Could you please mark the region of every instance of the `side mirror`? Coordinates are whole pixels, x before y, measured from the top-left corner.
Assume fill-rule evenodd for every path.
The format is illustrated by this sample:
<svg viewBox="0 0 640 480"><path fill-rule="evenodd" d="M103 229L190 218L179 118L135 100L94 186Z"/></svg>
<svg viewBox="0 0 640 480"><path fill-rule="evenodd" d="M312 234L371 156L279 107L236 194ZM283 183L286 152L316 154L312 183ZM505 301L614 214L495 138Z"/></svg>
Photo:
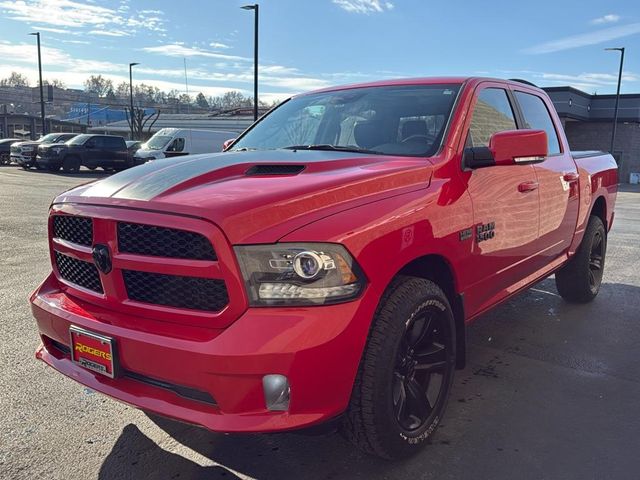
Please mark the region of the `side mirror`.
<svg viewBox="0 0 640 480"><path fill-rule="evenodd" d="M234 138L233 138L225 141L222 146L222 150L223 152L227 150L236 139Z"/></svg>
<svg viewBox="0 0 640 480"><path fill-rule="evenodd" d="M468 168L478 168L497 165L510 165L539 163L545 160L548 153L547 133L542 130L521 129L498 132L492 135L488 147L474 147L465 149L464 156L464 165Z"/></svg>

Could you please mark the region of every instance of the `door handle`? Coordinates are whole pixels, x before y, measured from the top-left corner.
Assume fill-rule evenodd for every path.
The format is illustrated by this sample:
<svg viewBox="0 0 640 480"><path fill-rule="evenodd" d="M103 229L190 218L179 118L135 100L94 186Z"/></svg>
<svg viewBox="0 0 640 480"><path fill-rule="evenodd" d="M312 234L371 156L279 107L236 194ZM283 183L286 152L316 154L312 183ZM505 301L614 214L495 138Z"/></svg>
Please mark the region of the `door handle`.
<svg viewBox="0 0 640 480"><path fill-rule="evenodd" d="M577 172L569 172L563 174L563 180L567 182L574 182L579 180L579 176Z"/></svg>
<svg viewBox="0 0 640 480"><path fill-rule="evenodd" d="M518 186L518 191L523 193L533 191L538 189L539 185L540 184L536 181L525 181L527 182L520 183Z"/></svg>

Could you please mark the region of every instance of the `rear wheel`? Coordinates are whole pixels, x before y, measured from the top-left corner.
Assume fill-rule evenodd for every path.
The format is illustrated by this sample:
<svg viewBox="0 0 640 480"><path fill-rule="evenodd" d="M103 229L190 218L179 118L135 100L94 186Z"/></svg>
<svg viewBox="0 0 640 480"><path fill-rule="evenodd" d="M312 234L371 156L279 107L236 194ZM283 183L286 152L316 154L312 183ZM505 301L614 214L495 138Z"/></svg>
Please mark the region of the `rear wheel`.
<svg viewBox="0 0 640 480"><path fill-rule="evenodd" d="M30 166L27 164L22 164L21 167L25 170L30 170Z"/></svg>
<svg viewBox="0 0 640 480"><path fill-rule="evenodd" d="M0 165L10 164L11 162L10 154L8 153L0 153Z"/></svg>
<svg viewBox="0 0 640 480"><path fill-rule="evenodd" d="M68 156L63 159L62 168L65 173L77 173L80 169L81 163L79 158L75 156Z"/></svg>
<svg viewBox="0 0 640 480"><path fill-rule="evenodd" d="M596 216L591 216L588 223L583 239L577 251L570 261L555 274L556 287L561 296L567 301L577 303L586 303L594 299L599 291L603 279L607 240L605 227L601 219Z"/></svg>
<svg viewBox="0 0 640 480"><path fill-rule="evenodd" d="M438 426L446 406L453 379L455 367L455 327L453 314L446 296L436 284L428 280L411 277L399 277L387 290L375 315L367 345L363 355L342 430L349 439L364 451L388 459L405 457L417 452Z"/></svg>

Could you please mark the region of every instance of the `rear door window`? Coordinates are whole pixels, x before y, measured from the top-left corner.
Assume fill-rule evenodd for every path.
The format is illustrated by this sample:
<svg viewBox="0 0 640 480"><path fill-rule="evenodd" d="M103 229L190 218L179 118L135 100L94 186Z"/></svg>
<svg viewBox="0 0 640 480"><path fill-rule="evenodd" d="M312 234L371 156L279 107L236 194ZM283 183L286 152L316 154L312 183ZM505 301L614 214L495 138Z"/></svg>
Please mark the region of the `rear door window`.
<svg viewBox="0 0 640 480"><path fill-rule="evenodd" d="M549 112L542 98L535 95L519 91L514 92L517 102L520 107L524 121L523 128L540 130L544 130L547 134L548 144L548 154L551 155L560 153L560 146L558 136Z"/></svg>
<svg viewBox="0 0 640 480"><path fill-rule="evenodd" d="M104 137L105 143L106 148L107 148L111 150L120 150L120 149L124 150L125 146L123 145L123 141L121 138L115 137Z"/></svg>
<svg viewBox="0 0 640 480"><path fill-rule="evenodd" d="M467 147L475 147L488 146L491 136L497 132L516 129L515 117L509 99L505 90L498 88L486 88L480 92L478 99L473 111L473 116L470 127L467 142Z"/></svg>

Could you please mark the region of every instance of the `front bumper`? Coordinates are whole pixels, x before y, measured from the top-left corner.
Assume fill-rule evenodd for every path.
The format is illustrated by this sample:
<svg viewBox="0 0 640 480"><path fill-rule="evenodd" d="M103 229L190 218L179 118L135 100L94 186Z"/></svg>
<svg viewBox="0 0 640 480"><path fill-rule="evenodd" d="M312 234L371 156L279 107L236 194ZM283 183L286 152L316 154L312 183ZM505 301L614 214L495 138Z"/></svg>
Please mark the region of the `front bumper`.
<svg viewBox="0 0 640 480"><path fill-rule="evenodd" d="M27 166L32 167L35 163L35 156L30 153L18 154L12 153L10 157L12 162L14 162L22 166Z"/></svg>
<svg viewBox="0 0 640 480"><path fill-rule="evenodd" d="M250 308L226 329L210 329L119 314L83 301L63 292L54 276L50 275L31 297L32 308L43 342L35 356L67 376L95 390L142 409L221 432L269 432L296 429L315 425L336 417L346 409L366 336L369 320L360 300L339 305L303 308ZM121 376L114 379L86 370L71 362L68 353L56 346L69 345L69 328L71 324L114 338L121 370L134 373L135 377ZM262 376L275 373L287 376L291 387L291 399L288 412L267 411L262 386ZM208 394L215 403L199 401L139 379L146 378Z"/></svg>
<svg viewBox="0 0 640 480"><path fill-rule="evenodd" d="M38 154L35 161L39 166L46 168L50 166L62 166L62 161L61 157L57 156L42 156Z"/></svg>

